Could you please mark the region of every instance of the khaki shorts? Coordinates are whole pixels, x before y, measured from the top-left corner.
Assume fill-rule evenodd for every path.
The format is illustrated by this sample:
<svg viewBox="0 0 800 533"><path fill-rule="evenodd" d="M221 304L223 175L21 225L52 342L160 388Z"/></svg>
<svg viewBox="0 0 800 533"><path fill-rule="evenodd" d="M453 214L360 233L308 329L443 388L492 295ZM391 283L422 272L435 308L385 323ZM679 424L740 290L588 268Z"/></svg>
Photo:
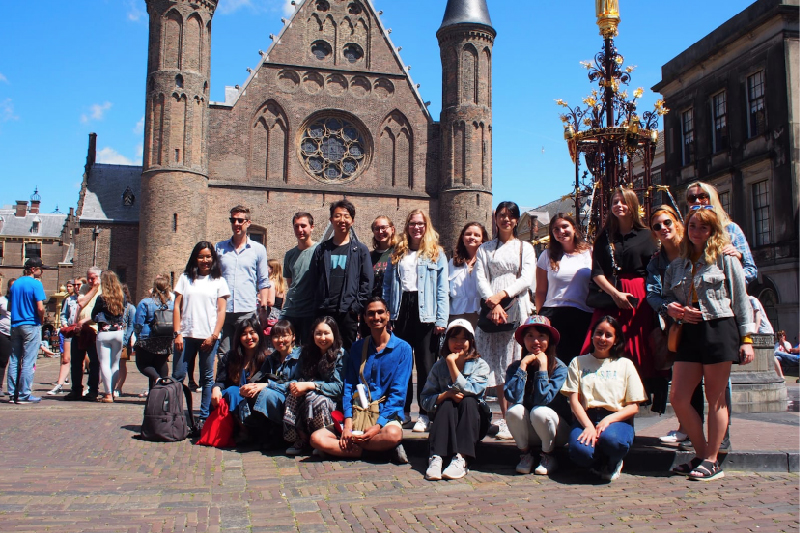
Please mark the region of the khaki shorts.
<svg viewBox="0 0 800 533"><path fill-rule="evenodd" d="M384 427L395 426L401 429L402 431L402 425L400 421L396 420L391 420L384 425Z"/></svg>

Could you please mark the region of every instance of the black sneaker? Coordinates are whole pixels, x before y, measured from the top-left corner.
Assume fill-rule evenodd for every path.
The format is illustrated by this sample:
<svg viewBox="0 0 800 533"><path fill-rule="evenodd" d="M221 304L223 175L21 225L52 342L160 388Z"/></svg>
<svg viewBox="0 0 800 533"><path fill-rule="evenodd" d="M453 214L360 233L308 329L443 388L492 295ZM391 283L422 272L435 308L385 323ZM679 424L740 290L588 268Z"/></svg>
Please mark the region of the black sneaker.
<svg viewBox="0 0 800 533"><path fill-rule="evenodd" d="M694 452L694 448L690 440L687 439L686 441L680 442L678 446L679 450L684 451Z"/></svg>
<svg viewBox="0 0 800 533"><path fill-rule="evenodd" d="M719 452L722 453L729 453L731 450L731 446L730 439L728 435L726 435L723 439L720 445Z"/></svg>

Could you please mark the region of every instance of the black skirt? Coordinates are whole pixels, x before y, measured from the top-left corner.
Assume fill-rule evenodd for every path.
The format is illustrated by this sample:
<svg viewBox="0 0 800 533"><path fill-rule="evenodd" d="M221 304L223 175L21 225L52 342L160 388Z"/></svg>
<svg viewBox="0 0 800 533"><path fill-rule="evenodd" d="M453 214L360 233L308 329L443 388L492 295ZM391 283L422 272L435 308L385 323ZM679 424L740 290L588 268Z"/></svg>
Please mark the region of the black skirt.
<svg viewBox="0 0 800 533"><path fill-rule="evenodd" d="M740 340L737 323L734 317L727 317L700 322L696 324L684 324L682 338L675 358L675 362L683 362L700 363L706 365L727 362L739 363L739 354Z"/></svg>

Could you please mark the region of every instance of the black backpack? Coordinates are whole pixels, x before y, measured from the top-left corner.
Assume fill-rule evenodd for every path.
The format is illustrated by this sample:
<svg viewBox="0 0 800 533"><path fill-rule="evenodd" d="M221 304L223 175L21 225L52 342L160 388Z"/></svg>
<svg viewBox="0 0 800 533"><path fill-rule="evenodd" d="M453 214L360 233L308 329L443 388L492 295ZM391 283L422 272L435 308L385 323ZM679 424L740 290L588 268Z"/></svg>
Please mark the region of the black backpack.
<svg viewBox="0 0 800 533"><path fill-rule="evenodd" d="M150 325L150 336L171 336L173 332L173 310L168 309L166 304L155 311L153 320Z"/></svg>
<svg viewBox="0 0 800 533"><path fill-rule="evenodd" d="M184 440L194 431L194 418L192 412L192 398L190 389L186 385L171 378L162 378L157 381L149 392L145 405L143 421L141 427L141 438L150 441L161 441L172 442ZM185 397L188 408L188 418L185 413L183 401Z"/></svg>

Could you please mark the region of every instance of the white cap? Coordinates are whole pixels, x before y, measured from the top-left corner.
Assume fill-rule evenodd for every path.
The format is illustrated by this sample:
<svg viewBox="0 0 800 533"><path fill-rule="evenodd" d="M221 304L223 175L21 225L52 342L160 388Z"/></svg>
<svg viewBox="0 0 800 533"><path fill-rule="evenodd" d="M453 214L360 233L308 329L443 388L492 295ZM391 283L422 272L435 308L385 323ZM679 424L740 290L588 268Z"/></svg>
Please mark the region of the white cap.
<svg viewBox="0 0 800 533"><path fill-rule="evenodd" d="M455 327L461 327L465 329L471 333L474 338L475 335L474 328L468 320L461 318L452 321L447 327L445 334Z"/></svg>

